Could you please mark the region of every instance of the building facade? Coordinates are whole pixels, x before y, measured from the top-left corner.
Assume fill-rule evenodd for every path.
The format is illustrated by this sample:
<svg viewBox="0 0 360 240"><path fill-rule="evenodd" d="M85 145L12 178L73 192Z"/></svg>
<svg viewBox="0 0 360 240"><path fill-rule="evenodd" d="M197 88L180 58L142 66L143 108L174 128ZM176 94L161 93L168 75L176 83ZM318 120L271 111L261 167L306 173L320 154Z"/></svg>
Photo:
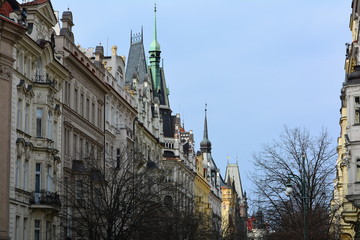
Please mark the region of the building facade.
<svg viewBox="0 0 360 240"><path fill-rule="evenodd" d="M336 178L334 181L334 192L333 199L331 203L333 214L333 230L335 235L340 239L348 240L349 239L356 239L360 237L359 220L359 201L360 187L359 183L360 175L359 169L360 144L359 146L360 135L358 134L359 126L360 82L360 77L357 65L359 65L359 46L358 42L359 36L359 21L358 17L360 9L359 0L353 0L352 5L352 13L350 16L350 30L352 33L352 40L351 44L347 44L345 64L346 79L341 90L340 126L340 135L338 139L338 144L337 148L338 156L336 164Z"/></svg>
<svg viewBox="0 0 360 240"><path fill-rule="evenodd" d="M13 56L15 60L12 84L12 107L10 185L10 206L9 229L10 237L16 239L31 239L39 237L46 239L55 238L59 224L60 199L58 192L59 188L58 180L61 175L60 165L62 148L61 141L62 117L61 110L63 81L68 78L69 72L56 58L56 53L54 49L54 33L52 29L57 22L51 3L47 1L36 1L18 5L19 9L13 9L9 16L27 28L27 33L15 46Z"/></svg>

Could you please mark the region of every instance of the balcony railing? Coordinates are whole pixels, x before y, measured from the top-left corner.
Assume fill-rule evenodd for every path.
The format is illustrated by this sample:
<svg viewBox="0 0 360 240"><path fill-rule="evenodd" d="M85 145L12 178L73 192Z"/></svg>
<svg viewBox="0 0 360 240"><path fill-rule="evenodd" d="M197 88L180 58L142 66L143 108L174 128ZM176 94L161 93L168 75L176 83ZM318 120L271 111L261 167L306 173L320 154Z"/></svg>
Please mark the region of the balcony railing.
<svg viewBox="0 0 360 240"><path fill-rule="evenodd" d="M57 81L53 79L52 79L47 75L49 74L43 75L37 74L36 76L35 74L34 81L36 83L45 84L49 85L54 86L57 84Z"/></svg>
<svg viewBox="0 0 360 240"><path fill-rule="evenodd" d="M30 200L30 204L41 205L47 205L56 206L60 206L61 204L60 198L58 193L54 192L44 191L46 190L42 190L39 192L32 192L31 195Z"/></svg>

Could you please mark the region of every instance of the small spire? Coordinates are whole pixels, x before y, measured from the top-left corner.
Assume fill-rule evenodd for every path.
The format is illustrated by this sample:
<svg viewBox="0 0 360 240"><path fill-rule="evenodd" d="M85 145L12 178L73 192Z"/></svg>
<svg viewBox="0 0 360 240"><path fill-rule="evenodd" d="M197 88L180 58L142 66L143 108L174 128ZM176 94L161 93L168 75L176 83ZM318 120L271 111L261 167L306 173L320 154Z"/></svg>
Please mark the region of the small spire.
<svg viewBox="0 0 360 240"><path fill-rule="evenodd" d="M210 154L211 150L211 143L209 139L208 138L207 120L207 104L205 104L205 113L204 128L204 132L203 139L200 144L201 150L204 152L209 152Z"/></svg>
<svg viewBox="0 0 360 240"><path fill-rule="evenodd" d="M156 4L155 2L154 9L154 38L150 46L150 51L160 51L160 45L157 40L157 30L156 13L157 11Z"/></svg>

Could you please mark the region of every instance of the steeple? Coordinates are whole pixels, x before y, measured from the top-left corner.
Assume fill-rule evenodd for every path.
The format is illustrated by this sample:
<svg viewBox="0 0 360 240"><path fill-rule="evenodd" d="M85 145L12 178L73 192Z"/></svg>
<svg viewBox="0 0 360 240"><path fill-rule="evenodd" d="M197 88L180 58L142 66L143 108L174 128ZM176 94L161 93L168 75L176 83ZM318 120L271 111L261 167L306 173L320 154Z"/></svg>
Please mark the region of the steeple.
<svg viewBox="0 0 360 240"><path fill-rule="evenodd" d="M160 53L161 53L160 49L160 45L157 40L157 34L156 13L156 5L155 3L154 10L154 17L155 21L154 30L154 38L150 46L149 55L150 53L149 61L150 59L150 66L153 84L153 85L155 96L160 95L163 90L161 84L160 62ZM162 100L160 96L160 102Z"/></svg>
<svg viewBox="0 0 360 240"><path fill-rule="evenodd" d="M207 104L205 104L205 113L204 128L204 132L203 139L200 143L200 147L202 152L210 153L211 151L211 143L209 139L208 138L207 118Z"/></svg>
<svg viewBox="0 0 360 240"><path fill-rule="evenodd" d="M160 51L160 45L157 40L157 31L156 14L156 4L155 2L154 11L154 38L150 46L150 51Z"/></svg>

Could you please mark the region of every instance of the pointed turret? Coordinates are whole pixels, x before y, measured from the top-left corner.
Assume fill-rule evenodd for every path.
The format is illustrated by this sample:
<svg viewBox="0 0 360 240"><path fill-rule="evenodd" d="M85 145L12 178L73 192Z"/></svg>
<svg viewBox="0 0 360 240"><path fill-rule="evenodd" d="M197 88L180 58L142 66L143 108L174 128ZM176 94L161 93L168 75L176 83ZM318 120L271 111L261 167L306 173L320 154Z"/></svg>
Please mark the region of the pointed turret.
<svg viewBox="0 0 360 240"><path fill-rule="evenodd" d="M200 147L202 152L211 153L211 143L208 137L207 119L207 105L205 105L205 113L204 128L204 132L203 139L200 143Z"/></svg>

